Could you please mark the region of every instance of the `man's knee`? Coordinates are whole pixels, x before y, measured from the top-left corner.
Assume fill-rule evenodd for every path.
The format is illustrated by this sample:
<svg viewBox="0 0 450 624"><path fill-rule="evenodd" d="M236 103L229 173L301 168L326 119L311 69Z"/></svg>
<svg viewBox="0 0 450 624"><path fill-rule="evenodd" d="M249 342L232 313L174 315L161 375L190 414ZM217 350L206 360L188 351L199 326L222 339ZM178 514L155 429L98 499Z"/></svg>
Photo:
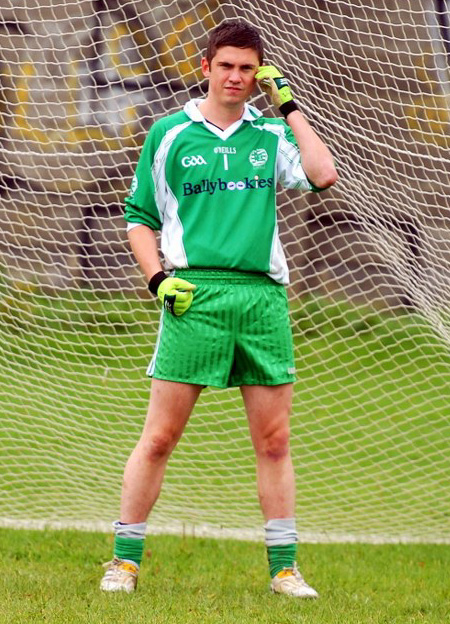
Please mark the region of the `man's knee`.
<svg viewBox="0 0 450 624"><path fill-rule="evenodd" d="M263 457L275 462L284 459L289 453L289 428L281 428L274 431L272 431L261 436L258 442L255 446L255 449L258 456Z"/></svg>
<svg viewBox="0 0 450 624"><path fill-rule="evenodd" d="M146 439L142 441L142 447L146 460L152 462L167 458L169 456L176 444L179 436L172 430L161 430L150 434Z"/></svg>

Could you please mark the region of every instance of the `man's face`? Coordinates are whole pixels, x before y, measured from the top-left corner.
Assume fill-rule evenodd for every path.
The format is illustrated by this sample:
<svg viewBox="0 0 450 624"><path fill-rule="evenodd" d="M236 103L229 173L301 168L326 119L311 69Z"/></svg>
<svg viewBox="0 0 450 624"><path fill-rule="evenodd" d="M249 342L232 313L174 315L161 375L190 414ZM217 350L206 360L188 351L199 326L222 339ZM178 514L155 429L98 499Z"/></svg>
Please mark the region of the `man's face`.
<svg viewBox="0 0 450 624"><path fill-rule="evenodd" d="M255 76L259 66L258 52L250 48L238 48L231 46L225 46L218 49L210 64L204 57L202 61L202 70L205 77L209 79L209 86L208 97L213 98L216 104L231 108L242 106L253 91L256 83Z"/></svg>

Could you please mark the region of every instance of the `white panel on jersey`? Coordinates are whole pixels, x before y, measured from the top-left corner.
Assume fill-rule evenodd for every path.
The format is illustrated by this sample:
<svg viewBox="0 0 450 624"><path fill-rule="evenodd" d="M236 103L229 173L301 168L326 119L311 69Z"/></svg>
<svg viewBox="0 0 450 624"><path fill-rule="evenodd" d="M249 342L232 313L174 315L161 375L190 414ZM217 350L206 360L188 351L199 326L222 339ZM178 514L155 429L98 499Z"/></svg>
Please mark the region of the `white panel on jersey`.
<svg viewBox="0 0 450 624"><path fill-rule="evenodd" d="M190 126L192 122L188 121L178 125L169 130L163 139L156 153L152 169L154 178L156 202L160 213L161 221L163 224L161 232L161 250L164 256L167 268L179 267L187 267L187 259L183 243L183 227L178 214L178 202L172 191L167 183L165 172L165 167L169 150L177 136L185 129Z"/></svg>

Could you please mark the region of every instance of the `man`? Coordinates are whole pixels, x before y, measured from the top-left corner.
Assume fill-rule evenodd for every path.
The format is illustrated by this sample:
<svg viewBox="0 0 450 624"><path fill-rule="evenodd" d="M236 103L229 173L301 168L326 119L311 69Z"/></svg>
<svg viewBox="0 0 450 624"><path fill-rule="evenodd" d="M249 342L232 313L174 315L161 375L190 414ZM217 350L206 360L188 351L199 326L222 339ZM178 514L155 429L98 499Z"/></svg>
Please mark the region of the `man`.
<svg viewBox="0 0 450 624"><path fill-rule="evenodd" d="M182 111L155 122L144 145L126 205L125 215L132 250L149 283L149 290L160 298L164 306L155 353L147 373L153 378L148 412L143 432L126 465L122 491L120 521L115 522L114 559L108 566L100 587L106 591L134 591L142 557L147 518L158 497L168 459L180 437L202 388L208 385L220 387L240 386L256 456L259 500L263 512L272 591L299 597L318 597L317 592L305 582L296 566L295 483L289 448L289 423L294 375L294 358L285 286L288 282L288 267L278 238L275 198L276 182L288 188L318 191L334 183L338 179L331 154L296 107L286 80L276 68L263 65L263 48L258 32L244 21L226 21L212 31L205 58L200 62L204 76L210 81L206 99L190 101ZM287 120L263 118L259 111L245 103L259 83L271 96L275 106ZM161 230L161 248L170 276L161 267L154 230Z"/></svg>

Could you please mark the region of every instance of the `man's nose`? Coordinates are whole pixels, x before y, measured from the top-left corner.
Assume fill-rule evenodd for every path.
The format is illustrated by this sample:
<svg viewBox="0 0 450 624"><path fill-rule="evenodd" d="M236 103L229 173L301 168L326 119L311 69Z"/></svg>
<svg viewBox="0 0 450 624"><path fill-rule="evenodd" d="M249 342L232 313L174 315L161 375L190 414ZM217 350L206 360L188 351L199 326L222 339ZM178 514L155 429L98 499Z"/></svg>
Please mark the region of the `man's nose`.
<svg viewBox="0 0 450 624"><path fill-rule="evenodd" d="M235 69L231 71L230 76L230 80L233 82L240 82L241 78L241 77L240 73L238 69Z"/></svg>

